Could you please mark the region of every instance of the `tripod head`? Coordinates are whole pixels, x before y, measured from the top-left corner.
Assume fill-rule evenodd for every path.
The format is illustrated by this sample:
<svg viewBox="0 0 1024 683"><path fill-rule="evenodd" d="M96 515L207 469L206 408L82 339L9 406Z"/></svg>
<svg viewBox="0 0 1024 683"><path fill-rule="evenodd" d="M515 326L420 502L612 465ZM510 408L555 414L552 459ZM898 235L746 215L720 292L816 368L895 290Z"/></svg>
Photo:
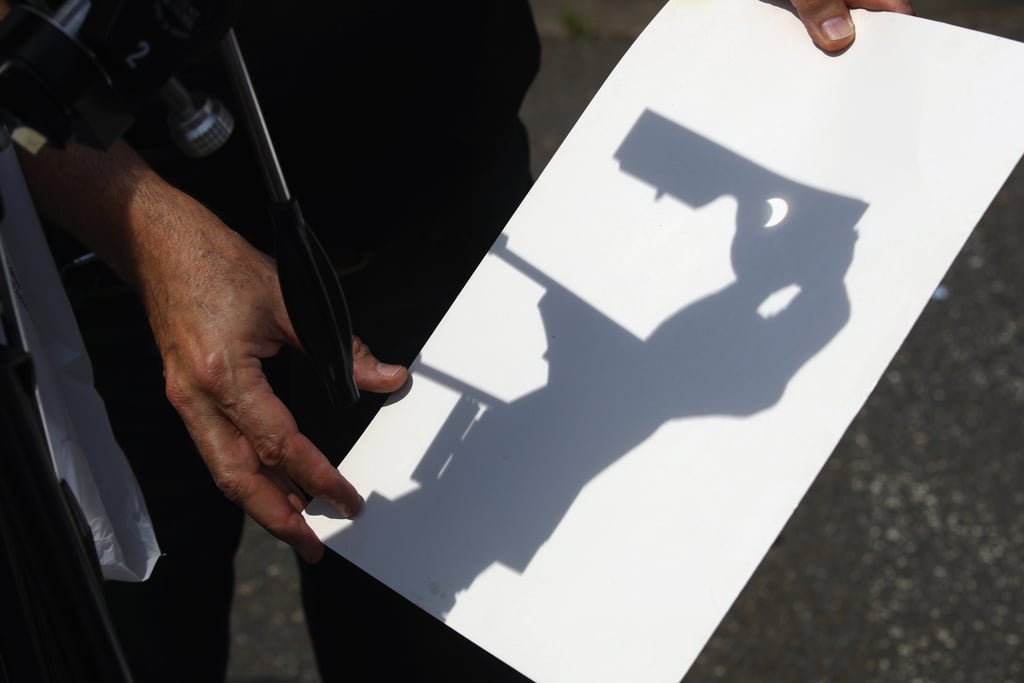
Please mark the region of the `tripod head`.
<svg viewBox="0 0 1024 683"><path fill-rule="evenodd" d="M69 0L49 11L38 2L14 4L0 24L0 122L7 125L15 141L32 153L47 144L62 148L73 142L106 150L134 121L134 113L142 103L159 93L178 111L191 107L203 111L202 104L182 95L172 76L188 58L215 49L232 24L241 0L157 0L151 3L128 0Z"/></svg>

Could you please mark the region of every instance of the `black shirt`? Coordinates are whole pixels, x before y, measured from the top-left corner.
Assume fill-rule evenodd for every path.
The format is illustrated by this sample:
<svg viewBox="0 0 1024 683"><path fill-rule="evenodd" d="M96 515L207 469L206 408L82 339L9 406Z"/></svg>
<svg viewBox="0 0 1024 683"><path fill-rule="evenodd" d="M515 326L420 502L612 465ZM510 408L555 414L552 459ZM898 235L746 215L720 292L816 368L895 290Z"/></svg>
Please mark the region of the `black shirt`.
<svg viewBox="0 0 1024 683"><path fill-rule="evenodd" d="M334 202L338 211L360 224L385 210L390 218L369 232L396 230L438 202L450 201L461 177L489 155L492 141L517 120L519 106L539 66L539 43L527 0L456 0L432 4L413 0L365 0L358 2L245 2L234 27L291 192L304 204ZM174 149L164 124L162 104L155 102L143 109L127 138L164 175L222 214L226 222L259 243L261 238L251 225L263 218L263 204L253 199L266 196L240 120L230 143L213 157L199 161L186 159ZM178 75L186 87L216 96L240 117L218 54L211 54L184 67ZM320 234L323 241L374 239L364 229L345 236Z"/></svg>

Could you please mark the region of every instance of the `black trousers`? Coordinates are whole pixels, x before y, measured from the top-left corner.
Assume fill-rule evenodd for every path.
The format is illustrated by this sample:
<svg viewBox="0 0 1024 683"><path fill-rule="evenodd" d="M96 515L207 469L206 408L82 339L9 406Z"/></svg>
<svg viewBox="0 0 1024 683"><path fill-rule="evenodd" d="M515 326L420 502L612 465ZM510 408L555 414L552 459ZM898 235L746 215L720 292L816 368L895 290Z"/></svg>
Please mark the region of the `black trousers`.
<svg viewBox="0 0 1024 683"><path fill-rule="evenodd" d="M517 123L507 129L467 183L456 204L432 219L415 239L390 244L365 268L342 279L346 294L350 297L354 329L369 343L378 357L407 364L412 361L511 215L531 184L525 131ZM320 670L325 681L381 681L524 680L517 674L339 556L330 552L317 566L300 563L304 607ZM304 365L294 364L292 382L300 424L317 444L327 444L331 453L347 452L385 397L367 395L345 420L327 419L325 401L309 402L317 381ZM358 629L339 632L340 615L359 614Z"/></svg>

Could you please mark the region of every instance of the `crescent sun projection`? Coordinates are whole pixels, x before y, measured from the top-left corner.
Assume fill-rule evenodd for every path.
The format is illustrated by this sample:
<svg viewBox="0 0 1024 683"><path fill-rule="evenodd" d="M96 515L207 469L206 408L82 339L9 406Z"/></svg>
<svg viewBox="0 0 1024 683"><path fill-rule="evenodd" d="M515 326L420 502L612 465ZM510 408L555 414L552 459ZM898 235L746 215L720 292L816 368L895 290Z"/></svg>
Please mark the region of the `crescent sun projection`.
<svg viewBox="0 0 1024 683"><path fill-rule="evenodd" d="M786 218L789 209L788 204L784 199L777 197L766 200L769 208L769 214L768 219L764 226L766 228L772 228L777 226Z"/></svg>

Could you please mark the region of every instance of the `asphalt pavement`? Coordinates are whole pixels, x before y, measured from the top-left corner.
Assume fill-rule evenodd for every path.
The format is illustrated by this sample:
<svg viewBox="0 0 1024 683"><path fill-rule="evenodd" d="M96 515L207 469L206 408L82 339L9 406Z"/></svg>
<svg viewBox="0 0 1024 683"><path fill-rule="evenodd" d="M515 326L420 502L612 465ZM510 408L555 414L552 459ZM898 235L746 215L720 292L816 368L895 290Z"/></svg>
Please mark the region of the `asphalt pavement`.
<svg viewBox="0 0 1024 683"><path fill-rule="evenodd" d="M807 682L1016 683L1024 679L1024 347L1024 170L1017 168L948 272L940 288L779 538L685 678L686 683L705 681ZM539 172L629 44L664 3L651 0L533 0L543 43L542 70L522 111L532 138L534 170ZM231 683L318 682L298 597L298 579L291 550L250 523L237 561L238 581L232 626ZM919 16L1024 41L1024 4L1017 0L915 0Z"/></svg>

